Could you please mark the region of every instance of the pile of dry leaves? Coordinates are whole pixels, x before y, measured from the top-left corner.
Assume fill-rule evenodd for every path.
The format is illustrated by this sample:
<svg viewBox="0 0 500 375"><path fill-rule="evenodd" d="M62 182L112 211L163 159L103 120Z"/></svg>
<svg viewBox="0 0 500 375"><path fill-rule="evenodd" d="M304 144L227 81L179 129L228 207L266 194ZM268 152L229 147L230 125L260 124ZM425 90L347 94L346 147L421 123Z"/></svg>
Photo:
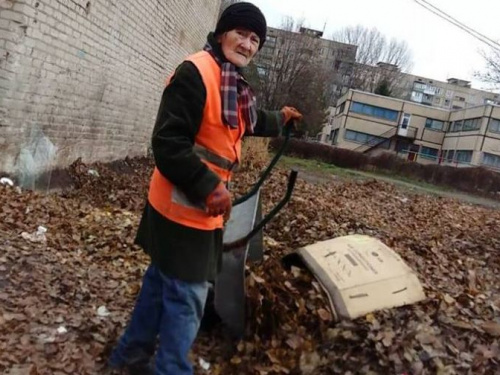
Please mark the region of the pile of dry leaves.
<svg viewBox="0 0 500 375"><path fill-rule="evenodd" d="M389 184L372 180L331 182L327 184L310 184L299 179L291 202L265 230L265 261L248 264L248 326L246 339L238 343L229 342L220 327L200 333L193 355L198 374L500 374L500 211L463 204L454 200L406 193ZM132 242L146 194L151 165L147 160L128 160L121 164L87 166L79 162L70 169L75 186L72 190L47 195L0 185L0 372L6 374L96 374L128 319L148 259ZM306 270L295 266L284 266L283 257L304 245L352 233L375 236L397 251L419 275L428 297L425 302L412 306L374 313L352 322L333 323L326 298L318 284ZM277 170L263 189L264 212L279 200L286 184L287 172ZM254 181L256 173L244 172L237 176L236 193L242 193Z"/></svg>

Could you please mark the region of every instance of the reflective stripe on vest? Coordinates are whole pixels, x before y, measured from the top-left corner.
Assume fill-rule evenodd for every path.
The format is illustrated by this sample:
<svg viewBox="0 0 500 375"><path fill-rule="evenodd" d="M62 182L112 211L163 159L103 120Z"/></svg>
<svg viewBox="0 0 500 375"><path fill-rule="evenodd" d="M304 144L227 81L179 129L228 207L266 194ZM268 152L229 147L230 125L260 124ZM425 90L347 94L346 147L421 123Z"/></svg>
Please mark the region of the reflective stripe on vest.
<svg viewBox="0 0 500 375"><path fill-rule="evenodd" d="M240 113L238 113L239 123L238 129L233 129L222 123L222 108L220 94L220 68L210 55L206 52L200 52L186 59L194 64L200 73L207 93L202 122L193 147L193 151L210 170L218 175L222 181L227 182L231 179L231 172L237 167L241 152L241 139L244 133L245 127ZM211 230L223 227L223 216L212 217L208 215L204 206L204 201L198 204L191 202L183 192L174 185L155 168L151 181L148 198L149 202L160 214L168 219L183 225L203 230Z"/></svg>

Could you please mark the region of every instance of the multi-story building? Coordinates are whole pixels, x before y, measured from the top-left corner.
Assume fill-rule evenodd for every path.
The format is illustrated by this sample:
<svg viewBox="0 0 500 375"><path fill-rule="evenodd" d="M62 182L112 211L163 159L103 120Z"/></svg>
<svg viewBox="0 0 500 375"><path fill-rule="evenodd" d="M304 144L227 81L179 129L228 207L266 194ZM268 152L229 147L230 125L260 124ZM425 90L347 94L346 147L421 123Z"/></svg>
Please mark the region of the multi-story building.
<svg viewBox="0 0 500 375"><path fill-rule="evenodd" d="M350 88L368 92L375 93L381 82L385 81L388 85L390 90L390 96L393 97L433 107L448 109L461 109L490 103L493 104L500 104L500 94L476 89L472 89L471 82L455 78L450 78L445 82L401 72L398 66L381 62L374 66L360 64L356 64L352 82Z"/></svg>
<svg viewBox="0 0 500 375"><path fill-rule="evenodd" d="M408 101L353 90L349 92L339 99L336 109L321 134L321 141L339 147L366 153L393 152L409 160L427 164L431 163L458 166L482 166L500 171L500 106L492 104L485 104L462 109L443 109Z"/></svg>
<svg viewBox="0 0 500 375"><path fill-rule="evenodd" d="M273 79L272 72L281 69L285 59L282 54L288 54L292 55L290 60L299 56L306 59L305 62L309 63L313 60L321 65L327 73L329 83L332 105L342 95L346 92L350 84L353 67L356 58L357 46L343 43L336 42L332 40L322 38L323 32L316 30L301 27L298 32L269 27L268 30L266 43L262 49L256 56L255 61L259 74L267 79Z"/></svg>
<svg viewBox="0 0 500 375"><path fill-rule="evenodd" d="M500 94L471 88L471 82L459 79L451 78L445 82L434 80L428 78L402 73L400 83L398 86L399 90L399 98L430 106L447 109L463 109L485 104L500 104Z"/></svg>

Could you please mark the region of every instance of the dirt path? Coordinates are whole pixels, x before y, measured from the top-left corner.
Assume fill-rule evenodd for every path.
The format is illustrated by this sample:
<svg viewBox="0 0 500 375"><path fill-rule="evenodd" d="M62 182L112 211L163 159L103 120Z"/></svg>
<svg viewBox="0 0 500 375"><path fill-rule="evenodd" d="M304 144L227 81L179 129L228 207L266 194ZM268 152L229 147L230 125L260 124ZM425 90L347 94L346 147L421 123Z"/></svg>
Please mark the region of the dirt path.
<svg viewBox="0 0 500 375"><path fill-rule="evenodd" d="M395 185L407 192L418 194L423 194L436 195L449 198L456 199L469 204L482 206L495 209L500 209L500 201L495 200L469 194L462 192L450 190L446 190L438 186L427 187L396 179L387 176L383 176L359 171L349 170L349 175L339 175L327 172L311 171L304 167L295 165L290 167L299 171L299 177L307 182L316 184L329 183L340 183L350 178L359 179L375 179L387 182Z"/></svg>

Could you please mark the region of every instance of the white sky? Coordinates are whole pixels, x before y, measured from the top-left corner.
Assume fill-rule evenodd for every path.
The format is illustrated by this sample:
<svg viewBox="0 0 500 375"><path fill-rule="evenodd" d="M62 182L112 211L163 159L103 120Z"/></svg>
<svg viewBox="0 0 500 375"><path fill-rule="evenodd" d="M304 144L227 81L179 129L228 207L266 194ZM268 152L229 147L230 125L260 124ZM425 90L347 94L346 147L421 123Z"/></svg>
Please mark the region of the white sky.
<svg viewBox="0 0 500 375"><path fill-rule="evenodd" d="M324 37L330 39L333 32L343 27L360 24L369 28L376 27L388 38L394 37L406 41L411 49L414 63L411 73L438 80L444 81L448 78L458 78L472 81L472 87L479 89L488 89L487 85L474 78L474 71L483 71L485 66L480 50L488 50L489 47L455 26L438 17L420 6L413 0L248 0L260 7L266 17L269 26L280 27L283 17L288 16L305 19L305 26L322 31L326 22ZM430 3L444 11L468 26L496 41L500 41L500 0L426 0Z"/></svg>

